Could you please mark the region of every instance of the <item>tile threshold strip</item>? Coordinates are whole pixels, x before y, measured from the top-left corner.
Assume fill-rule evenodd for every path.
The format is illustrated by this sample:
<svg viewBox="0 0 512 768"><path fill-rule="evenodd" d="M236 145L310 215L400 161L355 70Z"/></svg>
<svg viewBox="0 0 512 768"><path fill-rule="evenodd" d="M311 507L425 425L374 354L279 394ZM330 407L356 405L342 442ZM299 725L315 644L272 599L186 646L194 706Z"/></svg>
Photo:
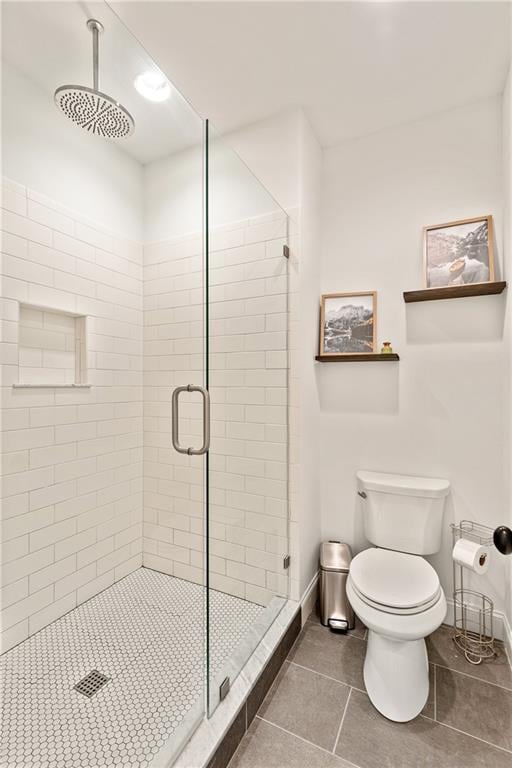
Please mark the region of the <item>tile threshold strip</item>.
<svg viewBox="0 0 512 768"><path fill-rule="evenodd" d="M361 768L361 767L330 751L282 727L256 714L256 718L289 735L327 754L332 757L333 756L341 761L345 761L347 765L353 766L353 768Z"/></svg>

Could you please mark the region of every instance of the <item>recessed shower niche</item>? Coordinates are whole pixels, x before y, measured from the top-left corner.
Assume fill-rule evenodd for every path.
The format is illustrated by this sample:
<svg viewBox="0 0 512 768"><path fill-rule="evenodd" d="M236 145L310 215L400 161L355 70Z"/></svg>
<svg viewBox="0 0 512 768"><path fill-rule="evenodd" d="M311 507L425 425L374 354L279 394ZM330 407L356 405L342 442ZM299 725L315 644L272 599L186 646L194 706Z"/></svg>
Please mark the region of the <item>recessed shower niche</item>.
<svg viewBox="0 0 512 768"><path fill-rule="evenodd" d="M86 316L74 314L51 308L19 303L18 341L18 382L14 387L60 387L87 386L86 341Z"/></svg>

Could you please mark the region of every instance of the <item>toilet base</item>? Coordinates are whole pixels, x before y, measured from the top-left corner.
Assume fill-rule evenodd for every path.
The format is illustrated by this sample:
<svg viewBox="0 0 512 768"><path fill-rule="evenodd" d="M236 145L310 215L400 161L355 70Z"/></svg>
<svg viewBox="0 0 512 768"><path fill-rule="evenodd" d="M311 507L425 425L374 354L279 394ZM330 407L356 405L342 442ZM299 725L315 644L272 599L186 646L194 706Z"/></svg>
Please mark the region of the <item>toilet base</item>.
<svg viewBox="0 0 512 768"><path fill-rule="evenodd" d="M381 635L369 629L364 669L364 679L369 697L376 709L388 719L399 722L406 722L412 720L421 712L427 701L429 690L429 676L428 661L425 640L421 639L403 641Z"/></svg>

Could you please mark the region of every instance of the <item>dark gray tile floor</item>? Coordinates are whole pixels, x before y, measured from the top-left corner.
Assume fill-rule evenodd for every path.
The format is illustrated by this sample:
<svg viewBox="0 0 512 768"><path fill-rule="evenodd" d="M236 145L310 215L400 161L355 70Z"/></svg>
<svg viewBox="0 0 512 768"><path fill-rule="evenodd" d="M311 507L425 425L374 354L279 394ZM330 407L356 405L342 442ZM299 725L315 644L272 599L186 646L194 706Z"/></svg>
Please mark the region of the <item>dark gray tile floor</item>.
<svg viewBox="0 0 512 768"><path fill-rule="evenodd" d="M232 760L229 768L512 768L512 672L501 646L496 659L475 667L468 663L452 641L450 627L442 626L427 641L430 664L430 696L422 714L408 724L393 723L379 714L371 704L365 691L362 673L366 640L365 628L359 627L347 636L333 634L313 616L308 620Z"/></svg>

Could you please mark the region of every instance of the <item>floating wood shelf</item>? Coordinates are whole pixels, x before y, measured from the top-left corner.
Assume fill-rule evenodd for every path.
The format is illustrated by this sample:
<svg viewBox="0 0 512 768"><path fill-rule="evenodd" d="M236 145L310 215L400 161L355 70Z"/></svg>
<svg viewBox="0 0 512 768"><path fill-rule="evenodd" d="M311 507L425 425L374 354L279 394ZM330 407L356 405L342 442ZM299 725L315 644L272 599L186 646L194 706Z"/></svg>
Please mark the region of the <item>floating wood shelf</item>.
<svg viewBox="0 0 512 768"><path fill-rule="evenodd" d="M506 286L506 281L499 281L495 282L458 285L445 287L424 289L404 292L403 296L406 303L427 301L484 295L501 294Z"/></svg>
<svg viewBox="0 0 512 768"><path fill-rule="evenodd" d="M323 355L318 355L314 358L319 362L360 362L379 361L384 362L397 361L400 359L398 354L392 353L362 353L358 354Z"/></svg>

